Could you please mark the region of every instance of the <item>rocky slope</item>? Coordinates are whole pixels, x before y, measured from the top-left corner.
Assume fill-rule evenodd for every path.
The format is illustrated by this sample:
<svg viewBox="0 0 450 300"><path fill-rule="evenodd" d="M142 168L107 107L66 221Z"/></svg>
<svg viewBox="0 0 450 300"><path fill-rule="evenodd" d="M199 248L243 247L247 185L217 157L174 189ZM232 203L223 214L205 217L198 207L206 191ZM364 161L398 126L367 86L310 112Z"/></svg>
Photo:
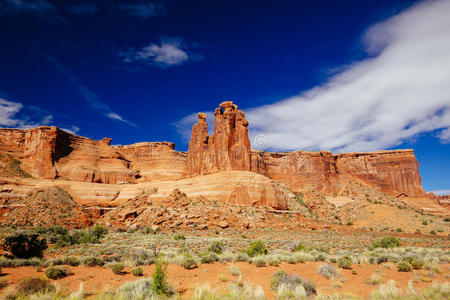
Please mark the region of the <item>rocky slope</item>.
<svg viewBox="0 0 450 300"><path fill-rule="evenodd" d="M205 114L198 114L199 120L193 127L188 152L176 152L174 143L164 142L148 142L122 146L111 146L111 139L107 138L98 141L68 133L55 127L40 127L32 129L0 129L0 177L2 177L0 201L19 201L43 188L59 186L71 194L75 202L84 207L100 210L121 206L129 200L154 190L151 201L166 201L176 187L187 194L190 199L199 199L231 205L249 206L282 210L292 208L289 202L295 196L292 192L305 194L311 209L316 209L321 216L331 215L335 202L351 204L347 196L349 187L354 187L353 182L363 185L370 190L396 198L405 198L413 204L419 202L418 207L429 207L430 211L440 213L449 209L440 205L449 201L426 194L422 188L417 161L412 150L397 150L366 153L349 153L336 155L326 151L315 152L299 151L280 153L262 152L251 149L248 134L248 122L243 112L230 101L221 103L215 111L215 130L213 135L208 135Z"/></svg>

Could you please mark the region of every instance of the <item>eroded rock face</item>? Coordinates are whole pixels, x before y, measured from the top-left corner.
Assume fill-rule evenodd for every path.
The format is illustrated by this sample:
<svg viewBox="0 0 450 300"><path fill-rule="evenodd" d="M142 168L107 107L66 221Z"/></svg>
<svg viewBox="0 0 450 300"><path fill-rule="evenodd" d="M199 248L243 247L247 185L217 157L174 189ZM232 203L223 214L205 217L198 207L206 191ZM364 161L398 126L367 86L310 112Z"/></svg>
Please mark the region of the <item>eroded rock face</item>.
<svg viewBox="0 0 450 300"><path fill-rule="evenodd" d="M35 178L52 179L58 177L78 181L105 183L135 183L141 181L150 181L176 179L182 175L185 159L185 153L174 151L174 144L166 142L146 143L141 143L125 146L110 146L111 139L107 138L97 141L68 133L55 127L40 127L26 130L16 129L0 129L0 153L9 153L22 162L21 167Z"/></svg>
<svg viewBox="0 0 450 300"><path fill-rule="evenodd" d="M327 151L315 152L299 151L283 153L276 153L252 151L252 171L263 175L286 184L294 191L314 190L329 193L339 192L343 185L353 180L358 180L363 182L393 196L402 195L416 197L423 197L427 196L421 185L421 180L418 169L418 163L412 150L394 150L366 153L350 153L335 155Z"/></svg>
<svg viewBox="0 0 450 300"><path fill-rule="evenodd" d="M248 122L243 112L231 101L221 102L219 109L217 107L215 111L215 128L213 136L209 136L207 130L206 115L201 113L198 116L198 123L193 126L191 139L184 172L184 176L189 177L214 173L223 171L236 170L250 171L251 167L250 143L248 135Z"/></svg>
<svg viewBox="0 0 450 300"><path fill-rule="evenodd" d="M393 196L429 197L422 189L417 161L412 150L398 150L367 153L351 153L335 155L327 151L315 152L300 151L281 153L251 151L248 133L248 122L243 112L231 101L221 103L215 111L215 132L211 137L208 134L205 114L199 113L197 123L193 127L188 153L174 151L174 144L166 142L140 143L123 146L111 146L111 139L107 138L97 141L68 133L55 127L40 127L26 130L16 129L0 129L0 154L8 154L21 161L20 167L27 173L38 179L52 179L57 178L85 182L115 184L170 181L234 170L251 171L285 184L293 191L318 191L329 194L339 192L348 182L359 181L378 189ZM225 200L231 203L249 205L266 205L272 207L283 207L278 201L270 202L277 197L272 190L255 190L243 184L234 187ZM4 168L5 162L0 167Z"/></svg>

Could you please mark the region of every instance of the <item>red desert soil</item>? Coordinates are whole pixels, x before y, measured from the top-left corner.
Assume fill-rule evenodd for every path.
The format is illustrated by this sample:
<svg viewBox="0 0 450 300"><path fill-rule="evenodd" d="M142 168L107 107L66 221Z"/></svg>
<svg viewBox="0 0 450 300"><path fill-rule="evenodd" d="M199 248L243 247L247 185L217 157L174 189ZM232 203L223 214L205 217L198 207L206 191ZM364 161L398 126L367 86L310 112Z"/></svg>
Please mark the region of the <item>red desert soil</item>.
<svg viewBox="0 0 450 300"><path fill-rule="evenodd" d="M317 269L321 262L311 262L300 264L282 264L278 267L268 266L259 268L247 263L240 262L233 264L241 270L243 281L247 281L257 285L261 285L267 297L273 299L274 294L270 287L270 279L276 271L283 270L291 274L298 274L314 282L320 293L325 294L340 294L351 293L366 299L377 286L366 284L367 279L378 270L377 274L382 276L385 282L392 279L396 281L399 287L404 291L409 280L413 278L413 272L403 273L397 271L395 266L391 269L386 268L382 265L354 265L353 269L358 273L354 276L351 270L338 269L346 280L339 289L333 284L339 281L335 279L328 280L317 274ZM230 282L236 281L237 277L230 274L229 269L230 263L225 264L215 263L213 264L203 264L192 270L187 270L177 265L172 264L168 266L168 282L186 299L192 297L196 286L207 284L219 291L224 291ZM84 284L84 290L92 295L98 294L107 287L116 288L128 281L140 279L130 274L129 269L122 275L116 275L108 268L79 266L70 268L73 274L65 278L53 281L59 284L64 293L78 290L80 283ZM2 273L7 277L9 285L16 284L22 277L39 276L45 277L43 270L38 273L34 267L21 267L17 268L3 268ZM450 270L450 264L440 264L441 274L435 274L432 280L438 282L445 282ZM143 266L144 276L151 277L155 266ZM420 289L432 284L421 280L414 285ZM427 271L421 270L417 272L423 280L426 276Z"/></svg>

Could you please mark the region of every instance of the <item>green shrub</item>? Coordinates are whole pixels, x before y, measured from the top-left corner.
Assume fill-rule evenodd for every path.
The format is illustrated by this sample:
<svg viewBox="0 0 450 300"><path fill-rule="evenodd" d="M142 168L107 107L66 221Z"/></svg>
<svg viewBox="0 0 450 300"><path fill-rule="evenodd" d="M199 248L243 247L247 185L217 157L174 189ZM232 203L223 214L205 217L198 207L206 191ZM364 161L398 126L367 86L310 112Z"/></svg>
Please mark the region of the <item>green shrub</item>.
<svg viewBox="0 0 450 300"><path fill-rule="evenodd" d="M409 263L405 261L400 261L402 262L398 263L397 268L399 272L410 272L412 269L411 263L410 265Z"/></svg>
<svg viewBox="0 0 450 300"><path fill-rule="evenodd" d="M379 240L374 242L373 244L373 248L390 248L397 247L401 246L401 242L396 238L391 236L384 236Z"/></svg>
<svg viewBox="0 0 450 300"><path fill-rule="evenodd" d="M92 234L100 238L107 234L108 233L108 229L102 225L96 224L91 230Z"/></svg>
<svg viewBox="0 0 450 300"><path fill-rule="evenodd" d="M204 264L212 263L217 261L219 260L219 256L218 258L217 254L209 252L204 252L199 255L201 263Z"/></svg>
<svg viewBox="0 0 450 300"><path fill-rule="evenodd" d="M55 267L50 267L45 271L45 275L50 279L57 279L66 277L68 275L67 273L68 271L63 268Z"/></svg>
<svg viewBox="0 0 450 300"><path fill-rule="evenodd" d="M448 217L447 217L442 220L445 222L450 222L450 218Z"/></svg>
<svg viewBox="0 0 450 300"><path fill-rule="evenodd" d="M423 220L422 223L422 225L428 225L428 221L427 220Z"/></svg>
<svg viewBox="0 0 450 300"><path fill-rule="evenodd" d="M224 244L223 243L218 241L213 241L215 242L212 242L208 249L211 252L218 254L222 254L224 248Z"/></svg>
<svg viewBox="0 0 450 300"><path fill-rule="evenodd" d="M353 222L351 221L347 221L346 225L348 226L352 226L353 224Z"/></svg>
<svg viewBox="0 0 450 300"><path fill-rule="evenodd" d="M108 264L109 268L113 271L114 274L118 275L122 274L122 272L124 268L124 264L119 262L116 262Z"/></svg>
<svg viewBox="0 0 450 300"><path fill-rule="evenodd" d="M180 261L180 265L184 267L184 268L188 270L193 269L198 267L197 261L195 259L191 254L187 252L187 253L184 254L182 260Z"/></svg>
<svg viewBox="0 0 450 300"><path fill-rule="evenodd" d="M139 276L143 276L143 269L140 267L136 267L132 269L131 272L134 276L139 277Z"/></svg>
<svg viewBox="0 0 450 300"><path fill-rule="evenodd" d="M251 244L247 250L247 253L249 257L252 257L260 255L266 255L268 252L266 248L264 243L262 241L258 240L251 243Z"/></svg>
<svg viewBox="0 0 450 300"><path fill-rule="evenodd" d="M104 261L102 259L95 257L88 257L83 260L83 264L87 266L102 266L104 265Z"/></svg>
<svg viewBox="0 0 450 300"><path fill-rule="evenodd" d="M337 261L339 267L345 269L351 269L352 265L352 260L351 258L347 256L340 257Z"/></svg>
<svg viewBox="0 0 450 300"><path fill-rule="evenodd" d="M411 257L407 257L404 261L405 261L410 264L413 269L421 269L423 267L424 263L424 261L418 257L410 256Z"/></svg>
<svg viewBox="0 0 450 300"><path fill-rule="evenodd" d="M169 287L166 281L167 273L167 262L161 259L158 259L156 263L155 270L152 276L153 280L153 284L152 289L156 294L161 295L167 295L169 292Z"/></svg>
<svg viewBox="0 0 450 300"><path fill-rule="evenodd" d="M179 233L180 234L176 234L174 237L175 240L185 240L185 236L183 234Z"/></svg>
<svg viewBox="0 0 450 300"><path fill-rule="evenodd" d="M294 251L303 251L307 248L300 242L298 242L295 246Z"/></svg>
<svg viewBox="0 0 450 300"><path fill-rule="evenodd" d="M36 234L24 234L21 233L10 236L8 236L2 246L3 249L12 253L15 257L22 258L41 257L43 256L43 252L47 247L47 243L46 239L40 237Z"/></svg>

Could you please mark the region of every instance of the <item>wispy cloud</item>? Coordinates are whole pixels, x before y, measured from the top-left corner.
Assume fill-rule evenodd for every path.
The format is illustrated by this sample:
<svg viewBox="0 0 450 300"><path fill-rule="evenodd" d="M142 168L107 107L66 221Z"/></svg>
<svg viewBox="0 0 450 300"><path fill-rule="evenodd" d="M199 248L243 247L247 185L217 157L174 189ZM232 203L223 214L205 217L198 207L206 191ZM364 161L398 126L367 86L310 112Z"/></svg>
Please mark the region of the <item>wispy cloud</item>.
<svg viewBox="0 0 450 300"><path fill-rule="evenodd" d="M96 14L100 9L100 8L97 4L88 2L86 3L81 3L69 6L66 8L67 12L68 12L75 15L89 15Z"/></svg>
<svg viewBox="0 0 450 300"><path fill-rule="evenodd" d="M152 17L160 14L162 8L161 4L157 4L156 2L152 1L131 1L118 4L118 9L133 17L146 18Z"/></svg>
<svg viewBox="0 0 450 300"><path fill-rule="evenodd" d="M8 100L0 97L0 127L17 128L29 128L46 125L51 125L53 118L53 116L49 114L43 115L44 110L39 109L35 107L25 107L22 103Z"/></svg>
<svg viewBox="0 0 450 300"><path fill-rule="evenodd" d="M450 190L437 190L433 191L430 192L432 192L436 195L450 195Z"/></svg>
<svg viewBox="0 0 450 300"><path fill-rule="evenodd" d="M2 0L0 7L0 12L7 13L27 13L31 12L39 15L43 15L49 13L55 12L56 10L53 4L47 1L43 0Z"/></svg>
<svg viewBox="0 0 450 300"><path fill-rule="evenodd" d="M351 64L330 78L328 82L298 95L272 104L246 110L250 125L251 140L255 148L254 138L264 135L269 142L267 150L322 149L338 152L353 151L367 151L390 148L413 138L422 133L437 131L437 137L443 142L450 143L450 1L425 1L408 9L393 17L370 28L363 37L370 58Z"/></svg>
<svg viewBox="0 0 450 300"><path fill-rule="evenodd" d="M92 91L80 82L79 78L63 65L53 56L46 55L45 58L54 64L57 69L66 77L68 81L72 83L73 85L90 106L97 110L104 116L111 119L120 121L134 127L138 127L135 124L125 119L111 109L110 106L100 100L98 96Z"/></svg>
<svg viewBox="0 0 450 300"><path fill-rule="evenodd" d="M191 58L187 49L191 47L185 43L180 39L162 39L159 44L153 43L138 49L130 48L128 50L120 52L119 55L124 63L128 65L141 65L165 67L175 66L180 65L186 62ZM193 55L198 59L199 55Z"/></svg>

